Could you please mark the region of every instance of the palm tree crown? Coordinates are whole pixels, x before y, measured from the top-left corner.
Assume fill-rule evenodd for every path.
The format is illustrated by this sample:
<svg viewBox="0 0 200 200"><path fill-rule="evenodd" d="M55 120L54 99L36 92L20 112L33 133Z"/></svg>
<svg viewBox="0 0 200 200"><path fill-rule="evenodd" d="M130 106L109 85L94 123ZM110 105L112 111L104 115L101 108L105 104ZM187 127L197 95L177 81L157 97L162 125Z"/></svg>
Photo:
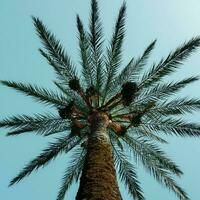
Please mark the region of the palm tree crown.
<svg viewBox="0 0 200 200"><path fill-rule="evenodd" d="M69 162L56 200L62 200L73 181L78 181L81 175L88 150L87 146L91 131L91 124L96 113L102 113L107 116L108 125L107 130L112 149L114 161L120 179L126 186L133 198L139 200L145 199L138 179L133 161L128 160L127 153L129 148L135 163L141 162L149 173L160 183L171 190L182 200L189 200L185 191L174 181L173 176L182 176L182 172L179 168L159 147L156 143L168 143L160 137L161 133L179 136L200 136L200 126L194 123L190 123L180 118L183 114L200 109L200 100L186 97L180 98L172 98L176 93L186 86L198 80L197 76L188 77L182 80L170 82L163 82L163 78L176 71L181 65L200 45L200 37L193 38L176 49L157 64L153 64L151 68L143 73L142 72L157 41L153 41L139 58L133 59L120 71L122 56L122 47L125 31L125 17L126 7L125 2L119 11L111 41L105 51L103 51L103 36L98 7L96 0L91 0L90 24L88 33L84 28L81 19L77 15L77 26L82 70L80 74L68 55L57 39L38 18L32 18L38 35L45 49L39 49L42 56L46 58L57 74L57 80L54 82L59 92L45 89L39 86L8 81L0 81L5 85L34 98L40 102L52 106L57 110L55 114L37 114L33 116L20 115L4 119L0 123L0 127L15 128L6 135L11 136L32 132L46 136L59 133L63 133L38 156L25 166L19 174L10 182L10 186L18 182L35 170L47 164L60 153L67 153L73 149L73 158Z"/></svg>

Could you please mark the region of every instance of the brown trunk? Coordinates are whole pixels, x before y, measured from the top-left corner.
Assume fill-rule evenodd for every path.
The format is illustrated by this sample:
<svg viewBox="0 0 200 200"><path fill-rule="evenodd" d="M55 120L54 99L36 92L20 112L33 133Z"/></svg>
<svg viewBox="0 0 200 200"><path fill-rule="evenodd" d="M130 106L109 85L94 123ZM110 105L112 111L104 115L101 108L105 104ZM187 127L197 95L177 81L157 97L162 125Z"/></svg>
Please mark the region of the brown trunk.
<svg viewBox="0 0 200 200"><path fill-rule="evenodd" d="M88 140L88 148L86 160L80 181L80 186L75 200L122 200L119 190L117 182L115 170L113 161L112 150L108 135L107 134L107 129L109 121L107 116L102 113L95 113L92 117L91 133Z"/></svg>

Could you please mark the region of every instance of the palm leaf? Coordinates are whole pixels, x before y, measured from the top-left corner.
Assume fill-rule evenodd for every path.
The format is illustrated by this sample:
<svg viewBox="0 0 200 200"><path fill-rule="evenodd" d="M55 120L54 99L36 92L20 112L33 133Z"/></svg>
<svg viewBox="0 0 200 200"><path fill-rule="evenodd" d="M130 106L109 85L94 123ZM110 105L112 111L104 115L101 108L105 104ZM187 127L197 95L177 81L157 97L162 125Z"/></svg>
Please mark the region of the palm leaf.
<svg viewBox="0 0 200 200"><path fill-rule="evenodd" d="M84 77L85 82L86 82L88 87L92 85L93 85L94 79L95 79L94 75L94 71L91 64L91 57L90 53L89 48L88 34L85 31L83 27L83 25L81 20L78 15L77 18L77 26L79 34L79 45L81 57L82 73Z"/></svg>
<svg viewBox="0 0 200 200"><path fill-rule="evenodd" d="M62 153L64 150L66 153L68 152L73 148L80 142L81 138L70 136L72 135L68 135L61 138L57 139L57 141L53 143L50 143L50 146L44 150L43 151L39 156L32 160L29 164L25 166L22 170L16 177L12 179L9 185L10 186L20 181L25 177L29 175L32 171L37 169L41 167L46 165L60 153Z"/></svg>
<svg viewBox="0 0 200 200"><path fill-rule="evenodd" d="M179 176L183 173L182 172L177 165L166 156L164 152L160 150L157 146L150 141L146 139L142 138L139 137L135 138L126 134L122 139L128 146L133 153L134 153L136 161L139 159L145 166L150 166L158 168L162 168L170 171L178 176Z"/></svg>
<svg viewBox="0 0 200 200"><path fill-rule="evenodd" d="M132 80L136 81L138 78L143 67L145 66L148 59L151 53L155 46L156 42L156 40L154 40L145 50L142 56L135 60L134 62L133 58L128 64L122 71L120 74L119 74L117 83L122 84L126 81Z"/></svg>
<svg viewBox="0 0 200 200"><path fill-rule="evenodd" d="M151 113L160 113L167 116L168 115L175 115L180 114L191 113L200 109L200 100L198 99L180 98L174 100L162 103L161 105L151 109L148 115L151 115Z"/></svg>
<svg viewBox="0 0 200 200"><path fill-rule="evenodd" d="M57 198L57 200L63 200L65 196L66 191L68 190L71 185L72 185L73 181L75 181L77 182L79 178L83 168L84 163L86 156L86 150L79 147L79 148L74 151L76 152L73 152L71 158L72 158L65 172L63 179L62 186L60 188Z"/></svg>
<svg viewBox="0 0 200 200"><path fill-rule="evenodd" d="M54 83L60 91L64 94L70 99L75 99L75 92L72 90L67 86L63 84L56 81L54 81Z"/></svg>
<svg viewBox="0 0 200 200"><path fill-rule="evenodd" d="M177 197L181 200L189 200L189 198L187 194L173 179L168 172L167 173L164 169L154 168L147 168L147 169L155 178L159 183L165 186L170 190L174 192Z"/></svg>
<svg viewBox="0 0 200 200"><path fill-rule="evenodd" d="M136 107L137 106L146 102L153 101L151 100L155 101L165 99L165 98L178 93L179 91L188 85L194 82L199 80L199 76L191 76L193 77L186 78L180 81L174 82L165 83L161 84L158 83L156 86L148 88L144 88L146 89L142 91L141 90L136 94L135 101L130 105Z"/></svg>
<svg viewBox="0 0 200 200"><path fill-rule="evenodd" d="M153 133L145 127L142 126L140 127L136 130L135 131L136 134L138 134L138 136L145 137L151 140L159 142L165 144L169 143L168 142L162 138Z"/></svg>
<svg viewBox="0 0 200 200"><path fill-rule="evenodd" d="M0 81L3 85L7 86L25 94L28 96L31 96L38 101L49 105L53 105L57 107L60 106L65 106L67 103L68 102L66 98L61 95L60 95L55 92L39 87L35 85L34 85L19 83L12 81Z"/></svg>
<svg viewBox="0 0 200 200"><path fill-rule="evenodd" d="M47 114L43 115L39 114L37 114L33 117L32 117L24 115L20 115L5 119L0 122L0 127L4 127L15 128L16 130L7 133L8 136L12 135L16 135L27 132L31 132L33 131L39 134L46 136L54 133L61 132L65 131L70 129L70 125L69 121L65 120L63 120L59 117L55 116L51 114Z"/></svg>
<svg viewBox="0 0 200 200"><path fill-rule="evenodd" d="M148 96L152 95L158 98L162 97L166 97L166 96L175 94L176 93L188 85L194 82L199 80L199 76L191 76L193 77L186 78L180 81L174 82L165 83L157 84L156 86L146 90L147 91L142 92L142 95L146 95Z"/></svg>
<svg viewBox="0 0 200 200"><path fill-rule="evenodd" d="M62 65L56 61L51 56L41 49L39 49L40 54L48 61L48 64L52 66L56 73L58 79L61 80L62 80L63 84L66 85L68 84L69 75L66 69L65 70L65 66Z"/></svg>
<svg viewBox="0 0 200 200"><path fill-rule="evenodd" d="M101 90L101 88L103 84L104 78L104 74L102 62L103 62L102 59L103 54L102 49L102 42L103 44L102 37L103 39L102 30L102 26L99 17L99 13L98 4L96 0L92 0L91 3L91 7L90 26L90 31L89 38L91 50L91 57L92 65L96 74L96 87L98 94Z"/></svg>
<svg viewBox="0 0 200 200"><path fill-rule="evenodd" d="M141 139L135 139L132 137L125 135L124 140L133 151L134 155L141 160L145 168L155 177L157 181L164 185L172 191L182 200L189 200L188 196L187 195L183 189L176 184L174 180L170 177L170 173L168 171L172 172L174 174L178 175L178 176L182 174L182 173L174 163L167 158L165 156L163 152L159 150L159 148L154 145L147 140Z"/></svg>
<svg viewBox="0 0 200 200"><path fill-rule="evenodd" d="M114 162L115 160L116 168L118 169L118 173L121 181L123 181L128 189L129 193L131 194L134 199L139 200L144 200L143 193L141 189L139 181L138 181L135 169L132 164L128 161L122 151L113 144Z"/></svg>
<svg viewBox="0 0 200 200"><path fill-rule="evenodd" d="M37 18L33 17L32 17L34 25L39 36L44 46L52 60L57 63L63 68L64 66L64 71L59 71L59 73L63 73L69 78L67 79L72 79L76 76L76 72L74 67L70 59L66 53L65 52L59 41L56 39L54 35L50 33L50 32L45 26L42 22L42 21ZM60 70L60 68L53 68L57 70L56 71Z"/></svg>
<svg viewBox="0 0 200 200"><path fill-rule="evenodd" d="M46 121L45 120L40 122L39 122L28 125L28 124L21 129L18 129L14 131L10 132L8 132L7 136L14 135L21 134L21 133L33 131L37 133L42 135L47 136L57 133L60 133L65 131L69 131L71 127L70 123L68 121L60 119L54 119L56 120ZM28 131L25 130L27 129Z"/></svg>
<svg viewBox="0 0 200 200"><path fill-rule="evenodd" d="M153 131L161 131L164 133L169 135L170 134L183 137L187 136L192 137L199 137L200 135L200 127L198 124L194 123L188 123L181 119L175 119L169 118L171 119L156 119L156 121L155 122L151 121L146 123L145 122L141 123L146 126L148 128Z"/></svg>
<svg viewBox="0 0 200 200"><path fill-rule="evenodd" d="M114 79L121 62L122 45L124 37L125 27L125 15L126 7L125 2L120 9L117 20L115 26L115 30L111 41L111 45L109 49L108 47L107 53L108 57L106 63L106 72L107 78L104 90L103 102L104 104L105 99L111 88Z"/></svg>
<svg viewBox="0 0 200 200"><path fill-rule="evenodd" d="M185 60L200 46L200 38L198 37L194 38L193 38L178 48L173 52L168 55L166 59L162 59L159 63L160 64L156 65L154 64L150 71L146 72L142 78L139 88L142 88L152 86L150 85L155 84L159 81L165 76L170 74L176 70L182 63Z"/></svg>
<svg viewBox="0 0 200 200"><path fill-rule="evenodd" d="M58 87L58 89L61 91L69 98L69 102L74 101L77 107L82 111L86 113L88 112L88 109L85 102L80 96L81 95L79 95L68 87L62 84L63 83L59 83L55 81L54 80L54 84Z"/></svg>
<svg viewBox="0 0 200 200"><path fill-rule="evenodd" d="M133 64L137 62L135 61L134 63L134 58L132 58L129 62L123 69L117 77L116 76L115 83L120 85L121 86L124 82L128 81L131 75L131 73L132 69L135 64Z"/></svg>

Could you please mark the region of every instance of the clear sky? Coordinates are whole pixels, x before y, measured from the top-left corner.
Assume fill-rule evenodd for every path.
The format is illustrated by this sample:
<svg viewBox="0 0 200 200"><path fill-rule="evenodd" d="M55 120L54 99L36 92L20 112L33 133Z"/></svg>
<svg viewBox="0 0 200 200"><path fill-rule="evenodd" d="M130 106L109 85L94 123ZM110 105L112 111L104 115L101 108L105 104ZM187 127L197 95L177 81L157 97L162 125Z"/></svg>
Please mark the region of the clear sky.
<svg viewBox="0 0 200 200"><path fill-rule="evenodd" d="M39 54L38 49L41 45L35 33L31 20L31 15L40 17L56 35L60 39L75 62L78 64L78 48L76 24L76 14L79 13L87 27L90 1L88 0L17 0L1 0L0 3L0 79L19 81L30 83L34 83L49 88L54 88L52 81L56 78L51 68ZM158 61L161 57L166 55L180 44L194 36L200 35L200 0L170 0L166 1L154 0L127 0L127 13L126 34L124 46L124 64L133 56L139 56L147 45L156 38L158 39L157 47L152 56L151 61ZM10 188L7 187L12 177L16 175L23 166L33 158L39 154L42 149L46 147L48 141L53 141L53 137L47 139L33 134L26 134L16 137L5 137L6 130L1 128L0 133L0 200L12 200L16 199L25 200L55 200L65 167L69 158L65 156L61 156L53 162L43 169L39 169L37 173L34 173L15 186ZM176 179L186 190L189 194L192 200L200 200L199 184L200 176L199 170L200 166L200 139L195 138L191 139L187 138L175 138L169 138L170 144L163 146L172 159L176 161L181 167L185 174L181 179ZM0 119L16 114L29 114L45 112L49 111L49 108L40 105L30 98L17 93L13 90L0 86ZM138 165L139 171L139 177L142 183L147 200L174 200L177 198L173 194L159 185ZM99 1L106 42L108 41L111 35L118 10L122 2L121 0L102 0ZM200 75L200 48L182 67L175 76L169 77L179 79L189 75ZM200 97L199 91L200 81L194 85L185 89L182 95ZM76 192L77 186L74 186L67 194L66 199L74 200ZM189 120L199 121L200 117L200 112L188 116ZM123 189L122 189L124 200L132 200Z"/></svg>

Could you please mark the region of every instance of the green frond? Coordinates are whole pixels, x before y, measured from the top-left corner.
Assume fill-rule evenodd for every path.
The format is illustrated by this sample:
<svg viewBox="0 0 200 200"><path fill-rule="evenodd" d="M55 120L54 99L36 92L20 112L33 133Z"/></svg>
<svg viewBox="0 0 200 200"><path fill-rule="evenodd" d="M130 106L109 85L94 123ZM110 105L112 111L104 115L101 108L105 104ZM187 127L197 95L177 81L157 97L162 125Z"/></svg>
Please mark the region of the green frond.
<svg viewBox="0 0 200 200"><path fill-rule="evenodd" d="M82 111L86 113L88 112L88 111L85 101L79 96L81 95L79 95L68 87L62 84L63 83L59 83L55 81L54 82L54 83L62 93L64 93L67 98L69 98L69 102L73 100L78 108Z"/></svg>
<svg viewBox="0 0 200 200"><path fill-rule="evenodd" d="M47 60L49 65L51 65L56 73L58 80L61 80L65 86L66 85L67 85L69 79L69 75L67 69L66 71L65 66L62 65L54 60L51 56L41 49L39 49L40 54Z"/></svg>
<svg viewBox="0 0 200 200"><path fill-rule="evenodd" d="M138 96L139 96L135 103L133 104L137 104L139 102L143 102L151 100L160 100L165 98L171 95L173 95L177 93L182 89L188 85L194 82L199 80L199 76L191 76L193 77L186 78L180 81L175 82L163 83L159 83L155 86L150 88L145 88L145 90L139 92Z"/></svg>
<svg viewBox="0 0 200 200"><path fill-rule="evenodd" d="M187 113L191 113L200 109L200 100L198 99L181 98L170 101L167 101L163 103L159 106L159 105L156 107L150 110L151 111L147 114L150 115L152 114L150 113L158 113L162 114L166 116L171 115L183 114Z"/></svg>
<svg viewBox="0 0 200 200"><path fill-rule="evenodd" d="M32 116L20 115L16 116L5 119L1 121L0 122L0 127L14 128L16 130L8 132L8 136L12 135L16 135L27 132L31 132L33 131L37 133L45 136L56 133L65 131L70 129L70 125L69 121L65 120L62 120L60 117L52 115L53 114L46 114L40 115L42 114L36 114L35 116L31 117Z"/></svg>
<svg viewBox="0 0 200 200"><path fill-rule="evenodd" d="M86 150L79 147L79 148L75 150L72 154L70 162L64 174L63 181L62 179L62 184L59 191L57 198L57 200L64 200L65 194L69 188L73 183L75 181L77 182L79 178L82 171L83 167L86 157Z"/></svg>
<svg viewBox="0 0 200 200"><path fill-rule="evenodd" d="M10 136L13 135L11 136L15 135L19 135L19 134L32 132L34 130L32 128L24 127L22 128L18 128L12 131L9 131L7 134L7 136Z"/></svg>
<svg viewBox="0 0 200 200"><path fill-rule="evenodd" d="M113 151L115 164L118 171L119 176L121 181L125 183L125 185L128 189L129 192L133 198L134 199L139 200L143 200L146 198L144 198L142 190L140 186L140 181L139 183L137 175L135 171L135 167L128 161L126 157L120 149L116 147L117 146L113 144Z"/></svg>
<svg viewBox="0 0 200 200"><path fill-rule="evenodd" d="M131 104L130 109L134 109L134 108L144 104L150 101L158 101L166 99L168 97L170 97L170 95L174 95L176 94L182 89L188 85L194 82L199 80L199 77L197 76L191 76L193 77L186 78L180 81L175 82L163 83L159 83L155 86L148 88L148 87L143 90L141 90L136 94L135 101Z"/></svg>
<svg viewBox="0 0 200 200"><path fill-rule="evenodd" d="M131 73L134 63L136 63L136 60L135 62L133 57L129 62L123 69L120 73L115 79L115 84L120 85L120 86L127 81L129 81L129 79L131 75Z"/></svg>
<svg viewBox="0 0 200 200"><path fill-rule="evenodd" d="M53 105L57 107L60 106L65 106L67 103L68 102L66 98L61 95L57 93L43 88L38 86L29 84L19 83L12 81L0 81L0 83L11 88L15 88L14 89L27 95L27 96L31 96L38 101L49 105Z"/></svg>
<svg viewBox="0 0 200 200"><path fill-rule="evenodd" d="M151 167L153 168L147 168L147 169L154 177L158 182L166 187L170 190L173 191L176 196L181 200L190 200L187 194L173 179L170 175L171 174L167 172L163 169L155 168Z"/></svg>
<svg viewBox="0 0 200 200"><path fill-rule="evenodd" d="M94 69L92 68L91 57L89 47L88 35L85 31L81 20L77 14L77 27L79 34L79 45L81 58L82 72L84 79L87 84L88 87L92 85L94 85L95 73Z"/></svg>
<svg viewBox="0 0 200 200"><path fill-rule="evenodd" d="M132 58L129 62L123 69L115 79L114 84L113 84L115 87L114 91L117 91L115 90L120 89L116 86L120 86L123 84L128 81L132 81L137 82L142 69L146 64L149 57L151 53L154 48L156 41L155 39L145 50L142 56L138 58L135 60Z"/></svg>
<svg viewBox="0 0 200 200"><path fill-rule="evenodd" d="M125 143L130 149L133 154L136 161L140 160L143 164L144 166L158 168L162 168L169 171L178 176L182 175L182 172L177 165L166 156L164 152L159 149L155 144L151 142L147 139L141 138L140 137L134 138L134 136L129 136L127 133L122 139Z"/></svg>
<svg viewBox="0 0 200 200"><path fill-rule="evenodd" d="M108 55L106 62L106 73L107 79L105 85L103 99L103 104L105 100L107 95L111 89L111 87L113 84L116 74L121 63L122 45L125 33L125 20L126 4L124 3L120 9L116 23L114 33L111 42L111 44L107 51L107 57Z"/></svg>
<svg viewBox="0 0 200 200"><path fill-rule="evenodd" d="M156 119L156 121L152 121L145 123L141 123L144 125L148 128L153 131L161 131L166 134L169 135L174 135L184 137L188 136L189 137L199 137L200 135L200 127L198 124L185 122L184 120L180 119L175 119L169 118L171 119Z"/></svg>
<svg viewBox="0 0 200 200"><path fill-rule="evenodd" d="M44 150L43 151L39 156L32 160L29 164L25 166L22 170L16 177L12 179L9 185L10 186L20 181L27 176L34 170L38 170L37 169L46 165L59 154L65 151L66 153L68 152L78 144L80 143L81 139L77 137L74 137L70 135L68 135L61 138L57 139L57 141L53 143L50 143L50 146Z"/></svg>
<svg viewBox="0 0 200 200"><path fill-rule="evenodd" d="M99 11L98 4L96 0L92 0L91 3L91 7L90 26L89 25L90 32L89 37L90 45L91 57L92 65L94 69L95 75L95 85L98 93L100 93L104 82L104 78L105 76L103 66L103 51L102 47L103 39L102 29L102 25L99 18Z"/></svg>
<svg viewBox="0 0 200 200"><path fill-rule="evenodd" d="M122 152L124 149L123 143L121 141L120 137L116 135L116 133L111 129L107 130L109 131L109 134L111 142L112 147L114 148L114 145L118 145L116 146L121 149Z"/></svg>
<svg viewBox="0 0 200 200"><path fill-rule="evenodd" d="M145 127L142 126L140 127L136 130L135 131L135 133L139 136L149 138L147 139L155 141L165 144L169 143L168 142L162 138L153 133ZM136 128L134 127L135 130Z"/></svg>
<svg viewBox="0 0 200 200"><path fill-rule="evenodd" d="M134 63L130 70L130 76L131 80L136 81L134 80L138 80L140 75L141 71L143 68L147 63L149 56L150 58L151 53L155 46L156 42L156 40L153 41L153 42L149 44L145 50L142 56L137 59Z"/></svg>
<svg viewBox="0 0 200 200"><path fill-rule="evenodd" d="M28 124L22 128L21 129L17 129L13 131L7 133L8 136L22 134L20 133L31 132L36 132L38 134L45 135L43 136L48 136L56 133L60 133L65 131L69 131L71 127L70 123L65 120L57 119L49 121L43 121L39 122L28 125Z"/></svg>
<svg viewBox="0 0 200 200"><path fill-rule="evenodd" d="M164 77L170 74L176 70L182 63L185 60L200 46L200 38L198 37L194 38L193 38L178 48L173 52L168 55L166 59L162 59L157 66L155 63L152 68L148 72L144 74L141 80L140 87L141 88L149 87L152 85L154 85Z"/></svg>
<svg viewBox="0 0 200 200"><path fill-rule="evenodd" d="M141 71L146 64L149 57L151 53L155 46L156 42L156 40L153 41L153 42L149 44L145 50L142 56L137 59L134 62L134 60L127 65L122 71L119 76L120 82L124 81L125 79L126 81L131 80L135 81L139 78Z"/></svg>
<svg viewBox="0 0 200 200"><path fill-rule="evenodd" d="M171 95L172 93L172 95L176 93L188 85L194 82L199 80L199 76L193 76L188 78L187 78L177 82L173 82L167 83L162 84L162 83L157 85L149 90L148 89L146 93L147 95L154 94L154 95L156 94L158 98L162 96L166 97L166 95Z"/></svg>
<svg viewBox="0 0 200 200"><path fill-rule="evenodd" d="M75 92L73 91L67 86L61 83L59 83L56 81L54 81L54 83L60 91L68 97L68 98L73 99L75 98Z"/></svg>
<svg viewBox="0 0 200 200"><path fill-rule="evenodd" d="M151 143L147 140L141 139L139 138L135 139L132 137L125 135L124 140L126 143L132 150L135 156L137 156L137 159L140 159L146 169L155 177L158 182L164 185L172 191L182 200L189 200L188 196L182 188L180 188L170 176L170 172L173 174L180 176L182 173L178 167L170 160L165 155L162 151L160 151L158 147Z"/></svg>
<svg viewBox="0 0 200 200"><path fill-rule="evenodd" d="M67 54L66 54L64 49L61 45L60 43L55 37L46 27L39 18L32 17L34 25L38 34L44 46L52 60L61 66L64 67L64 71L61 73L64 73L68 78L69 79L74 78L76 75L75 67L73 65L70 59Z"/></svg>

